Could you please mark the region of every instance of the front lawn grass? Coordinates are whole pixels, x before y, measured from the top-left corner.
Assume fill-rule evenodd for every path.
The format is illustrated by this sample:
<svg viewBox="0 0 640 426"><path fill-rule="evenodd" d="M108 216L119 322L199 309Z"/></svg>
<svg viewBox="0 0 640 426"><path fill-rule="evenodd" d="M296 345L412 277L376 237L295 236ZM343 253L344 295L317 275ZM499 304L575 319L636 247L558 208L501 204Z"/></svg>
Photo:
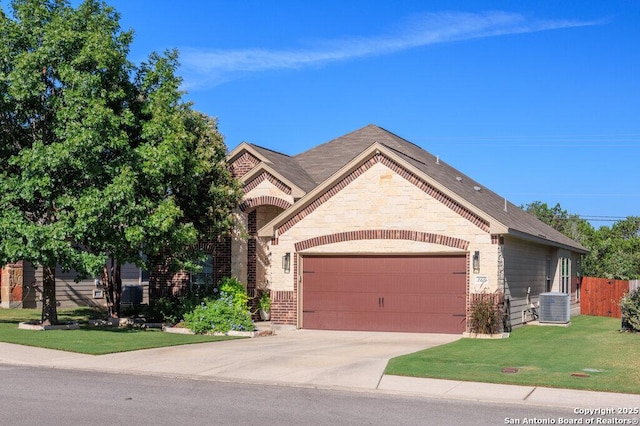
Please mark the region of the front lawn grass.
<svg viewBox="0 0 640 426"><path fill-rule="evenodd" d="M570 327L541 326L527 325L513 330L508 339L487 340L481 339L464 339L438 347L391 359L384 374L508 384L539 386L626 393L640 393L640 334L620 332L621 319L586 316L572 317ZM517 373L503 373L502 368L518 368ZM576 377L571 374L588 374L588 377Z"/></svg>
<svg viewBox="0 0 640 426"><path fill-rule="evenodd" d="M41 311L36 309L0 309L0 342L10 343L96 355L187 344L235 339L239 337L196 335L165 333L156 329L141 329L99 328L88 326L88 320L94 318L104 318L104 312L88 308L58 310L59 321L78 321L81 329L75 330L53 330L39 331L18 329L18 322L40 320Z"/></svg>

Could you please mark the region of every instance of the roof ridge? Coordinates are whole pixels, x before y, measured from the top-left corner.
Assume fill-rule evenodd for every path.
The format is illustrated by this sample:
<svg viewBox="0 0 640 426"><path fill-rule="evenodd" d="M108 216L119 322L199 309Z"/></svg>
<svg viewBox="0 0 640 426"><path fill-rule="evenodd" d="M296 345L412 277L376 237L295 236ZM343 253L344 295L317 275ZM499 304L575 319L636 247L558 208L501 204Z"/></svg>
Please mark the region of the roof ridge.
<svg viewBox="0 0 640 426"><path fill-rule="evenodd" d="M246 143L250 146L267 151L273 153L285 156L290 158L294 158L293 157L287 154L268 148L252 143Z"/></svg>

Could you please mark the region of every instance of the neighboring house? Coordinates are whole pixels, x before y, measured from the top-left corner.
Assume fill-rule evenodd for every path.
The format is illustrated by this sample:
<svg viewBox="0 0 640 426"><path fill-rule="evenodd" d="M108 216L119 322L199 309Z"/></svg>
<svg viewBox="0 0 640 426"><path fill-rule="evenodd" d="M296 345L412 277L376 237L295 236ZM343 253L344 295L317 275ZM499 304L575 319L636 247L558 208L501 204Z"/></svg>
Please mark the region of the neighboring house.
<svg viewBox="0 0 640 426"><path fill-rule="evenodd" d="M13 264L5 265L2 272L0 283L0 307L7 308L19 307L28 308L41 307L42 283L42 270L27 262L20 262ZM63 271L59 266L56 270L56 300L59 306L64 308L80 306L106 306L106 300L102 286L93 279L85 279L76 281L77 275L75 271ZM121 301L122 306L134 305L148 302L147 294L148 280L147 274L139 268L132 264L122 265L121 271L123 290Z"/></svg>
<svg viewBox="0 0 640 426"><path fill-rule="evenodd" d="M316 329L362 330L459 333L467 330L468 307L474 293L503 293L512 327L519 325L530 302L536 303L539 293L549 291L571 293L572 305L577 305L581 255L587 252L585 248L417 146L375 125L370 125L297 155L290 156L244 142L228 155L233 174L243 182L245 195L239 209L250 238L227 241L232 254L213 261L246 284L250 294L269 290L272 300L271 320L274 324Z"/></svg>

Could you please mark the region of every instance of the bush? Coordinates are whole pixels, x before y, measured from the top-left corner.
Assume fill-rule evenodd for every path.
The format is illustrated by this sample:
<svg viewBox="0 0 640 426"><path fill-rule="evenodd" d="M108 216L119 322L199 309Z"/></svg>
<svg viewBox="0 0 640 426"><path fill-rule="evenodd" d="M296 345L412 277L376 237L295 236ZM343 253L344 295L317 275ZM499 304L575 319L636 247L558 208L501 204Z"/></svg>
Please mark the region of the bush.
<svg viewBox="0 0 640 426"><path fill-rule="evenodd" d="M485 297L485 295L481 295L472 301L470 308L470 331L474 333L483 334L495 334L500 332L500 327L501 319L498 310L493 302L492 297Z"/></svg>
<svg viewBox="0 0 640 426"><path fill-rule="evenodd" d="M623 319L623 329L630 329L636 331L640 331L640 288L638 288L625 294L622 298L620 302L621 311Z"/></svg>
<svg viewBox="0 0 640 426"><path fill-rule="evenodd" d="M184 308L178 297L162 297L151 301L145 313L147 320L152 321L165 322L174 324L178 322L183 318L184 312Z"/></svg>
<svg viewBox="0 0 640 426"><path fill-rule="evenodd" d="M246 306L240 307L232 296L222 293L219 299L209 299L202 303L184 316L186 326L195 333L200 334L211 332L217 332L226 333L231 330L240 331L252 331L254 327L249 310Z"/></svg>
<svg viewBox="0 0 640 426"><path fill-rule="evenodd" d="M152 300L148 306L145 314L148 320L152 320L174 324L183 320L185 313L192 311L196 306L200 305L203 301L216 295L218 291L216 287L212 285L194 285L189 288L185 294L181 296L163 297L156 300Z"/></svg>
<svg viewBox="0 0 640 426"><path fill-rule="evenodd" d="M219 287L221 298L223 294L231 297L233 303L239 307L247 310L247 304L249 299L246 291L242 283L235 278L231 277L232 278L226 277L221 280Z"/></svg>

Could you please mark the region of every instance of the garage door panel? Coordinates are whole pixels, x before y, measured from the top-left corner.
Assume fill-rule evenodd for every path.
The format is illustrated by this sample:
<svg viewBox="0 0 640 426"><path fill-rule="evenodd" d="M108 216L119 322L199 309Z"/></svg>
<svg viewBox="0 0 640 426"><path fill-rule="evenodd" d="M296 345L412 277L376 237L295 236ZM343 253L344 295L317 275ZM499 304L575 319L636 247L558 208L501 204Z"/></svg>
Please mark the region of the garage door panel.
<svg viewBox="0 0 640 426"><path fill-rule="evenodd" d="M466 288L466 257L462 256L305 256L303 260L303 327L324 329L429 332L462 332L465 328Z"/></svg>
<svg viewBox="0 0 640 426"><path fill-rule="evenodd" d="M313 293L305 293L306 297L303 304L303 311L374 311L378 309L377 301L378 297L374 294L362 294L355 292L327 293L320 292Z"/></svg>
<svg viewBox="0 0 640 426"><path fill-rule="evenodd" d="M434 314L463 314L465 311L466 302L464 297L447 294L423 295L395 295L385 296L383 302L385 312L402 313L411 313L416 315L420 315L426 312ZM451 306L458 306L463 309L459 312L452 312Z"/></svg>
<svg viewBox="0 0 640 426"><path fill-rule="evenodd" d="M374 312L345 312L331 311L318 315L311 313L306 313L305 320L308 324L304 328L317 329L346 330L371 331L384 331L371 328L371 325L377 323L377 314ZM396 330L383 330L386 331L398 331Z"/></svg>
<svg viewBox="0 0 640 426"><path fill-rule="evenodd" d="M452 318L447 314L433 314L428 322L416 322L415 317L409 314L392 315L388 314L382 315L371 312L336 312L334 311L323 315L307 314L307 320L308 324L305 328L317 329L372 331L405 332L436 333L460 333L465 328L465 321L464 317L456 317Z"/></svg>

